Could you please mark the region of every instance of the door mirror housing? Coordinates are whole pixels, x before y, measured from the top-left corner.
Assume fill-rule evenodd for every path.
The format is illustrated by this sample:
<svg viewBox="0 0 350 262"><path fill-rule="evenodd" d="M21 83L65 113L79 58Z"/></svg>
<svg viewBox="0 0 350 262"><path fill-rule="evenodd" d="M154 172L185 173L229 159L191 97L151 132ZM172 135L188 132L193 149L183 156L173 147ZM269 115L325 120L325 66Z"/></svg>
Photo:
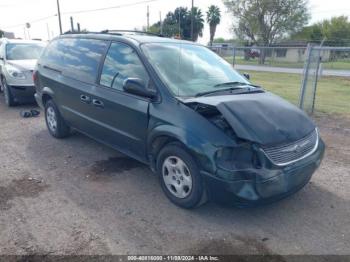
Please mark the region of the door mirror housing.
<svg viewBox="0 0 350 262"><path fill-rule="evenodd" d="M155 90L149 89L146 85L143 80L136 78L128 78L124 81L123 86L123 90L128 93L143 97L149 98L152 99L156 98L157 94L157 93Z"/></svg>
<svg viewBox="0 0 350 262"><path fill-rule="evenodd" d="M247 73L243 73L243 76L248 80L250 80L250 75Z"/></svg>

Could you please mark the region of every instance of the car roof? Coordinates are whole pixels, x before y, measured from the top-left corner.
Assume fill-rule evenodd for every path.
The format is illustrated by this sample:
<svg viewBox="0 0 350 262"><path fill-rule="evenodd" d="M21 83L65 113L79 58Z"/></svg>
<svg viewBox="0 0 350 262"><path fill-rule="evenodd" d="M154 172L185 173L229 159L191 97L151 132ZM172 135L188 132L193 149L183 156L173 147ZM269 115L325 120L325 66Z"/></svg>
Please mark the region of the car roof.
<svg viewBox="0 0 350 262"><path fill-rule="evenodd" d="M67 34L64 34L59 36L58 38L88 38L92 39L111 40L127 40L141 44L146 43L173 43L192 44L199 45L199 44L189 41L170 38L159 36L154 35L156 36L149 35L126 33L121 34L99 33L71 33Z"/></svg>

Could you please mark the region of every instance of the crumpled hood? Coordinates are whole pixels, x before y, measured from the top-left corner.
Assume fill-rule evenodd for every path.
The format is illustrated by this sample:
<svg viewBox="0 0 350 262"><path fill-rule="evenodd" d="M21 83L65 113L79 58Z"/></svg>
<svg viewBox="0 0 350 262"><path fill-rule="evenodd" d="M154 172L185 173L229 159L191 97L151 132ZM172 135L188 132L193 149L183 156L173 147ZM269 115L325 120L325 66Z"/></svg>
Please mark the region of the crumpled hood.
<svg viewBox="0 0 350 262"><path fill-rule="evenodd" d="M235 95L216 96L200 97L186 100L185 103L191 103L195 102L208 105L215 106L231 126L239 138L259 143L263 145L267 145L291 142L295 141L305 136L310 133L315 129L315 125L307 115L301 110L295 106L281 98L268 92L258 93Z"/></svg>
<svg viewBox="0 0 350 262"><path fill-rule="evenodd" d="M34 70L37 60L35 59L31 59L29 60L8 60L7 63L16 67L21 70L28 71Z"/></svg>

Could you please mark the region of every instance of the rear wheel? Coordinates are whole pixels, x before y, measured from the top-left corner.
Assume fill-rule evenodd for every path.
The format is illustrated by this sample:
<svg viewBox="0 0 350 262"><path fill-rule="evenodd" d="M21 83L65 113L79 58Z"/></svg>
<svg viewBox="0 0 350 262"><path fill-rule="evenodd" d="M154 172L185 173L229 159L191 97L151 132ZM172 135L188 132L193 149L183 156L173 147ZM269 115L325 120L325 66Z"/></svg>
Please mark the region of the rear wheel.
<svg viewBox="0 0 350 262"><path fill-rule="evenodd" d="M205 191L204 186L197 164L193 158L180 143L173 143L164 147L159 154L157 162L157 168L162 188L167 197L175 204L184 208L194 208L204 203L205 201Z"/></svg>
<svg viewBox="0 0 350 262"><path fill-rule="evenodd" d="M11 92L10 88L7 84L6 79L3 79L2 82L2 86L4 94L5 102L8 107L16 106L15 105L15 103L14 98Z"/></svg>
<svg viewBox="0 0 350 262"><path fill-rule="evenodd" d="M68 125L67 125L62 117L59 112L57 107L53 101L49 100L45 105L45 118L47 127L51 135L56 138L63 138L69 136L70 132L70 129Z"/></svg>

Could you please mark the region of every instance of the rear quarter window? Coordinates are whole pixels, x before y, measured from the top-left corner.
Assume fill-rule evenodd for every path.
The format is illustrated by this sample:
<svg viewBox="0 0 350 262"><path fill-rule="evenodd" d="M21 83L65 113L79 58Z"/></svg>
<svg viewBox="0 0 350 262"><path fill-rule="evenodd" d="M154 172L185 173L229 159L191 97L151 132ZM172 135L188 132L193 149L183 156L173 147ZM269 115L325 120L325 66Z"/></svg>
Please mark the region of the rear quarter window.
<svg viewBox="0 0 350 262"><path fill-rule="evenodd" d="M63 75L87 83L94 83L97 77L98 73L99 64L108 44L106 41L93 39L63 38L52 41L46 49L42 57L40 62L42 65L46 65L58 70L62 71Z"/></svg>

